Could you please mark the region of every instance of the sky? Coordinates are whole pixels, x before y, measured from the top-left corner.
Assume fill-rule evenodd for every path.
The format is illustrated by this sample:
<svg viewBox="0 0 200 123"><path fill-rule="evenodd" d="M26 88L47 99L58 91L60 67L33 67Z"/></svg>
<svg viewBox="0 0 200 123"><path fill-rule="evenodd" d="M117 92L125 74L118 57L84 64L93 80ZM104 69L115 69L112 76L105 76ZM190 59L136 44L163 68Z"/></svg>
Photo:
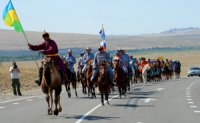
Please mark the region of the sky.
<svg viewBox="0 0 200 123"><path fill-rule="evenodd" d="M99 32L103 23L106 35L135 35L157 33L168 30L174 28L196 27L200 27L200 0L12 0L13 4L24 29L24 30L35 31L59 32L70 33L96 34L100 33ZM4 8L8 2L8 0L0 0L0 8L1 18ZM8 29L12 30L12 28L5 25L2 18L0 21L0 29Z"/></svg>

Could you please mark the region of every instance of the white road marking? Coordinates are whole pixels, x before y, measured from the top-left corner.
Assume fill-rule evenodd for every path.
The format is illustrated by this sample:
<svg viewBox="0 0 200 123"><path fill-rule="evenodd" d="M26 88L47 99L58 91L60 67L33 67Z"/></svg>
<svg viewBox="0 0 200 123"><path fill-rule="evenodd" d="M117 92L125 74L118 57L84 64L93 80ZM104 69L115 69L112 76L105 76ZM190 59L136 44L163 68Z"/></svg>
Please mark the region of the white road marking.
<svg viewBox="0 0 200 123"><path fill-rule="evenodd" d="M6 108L4 107L0 107L0 109Z"/></svg>
<svg viewBox="0 0 200 123"><path fill-rule="evenodd" d="M200 113L200 111L196 111L198 110L194 111L194 113Z"/></svg>
<svg viewBox="0 0 200 123"><path fill-rule="evenodd" d="M193 99L190 98L186 100L190 101Z"/></svg>
<svg viewBox="0 0 200 123"><path fill-rule="evenodd" d="M102 104L100 104L98 105L89 111L85 114L78 120L74 123L80 123L88 116L93 112L99 108L102 107ZM120 95L116 95L114 96L110 99L108 100L110 101L115 98L119 96ZM105 100L104 104L106 102Z"/></svg>
<svg viewBox="0 0 200 123"><path fill-rule="evenodd" d="M136 122L139 123L144 123L142 122Z"/></svg>
<svg viewBox="0 0 200 123"><path fill-rule="evenodd" d="M80 119L75 122L76 123L80 123L88 116L93 112L102 106L101 102L100 104L99 104L95 107L82 116ZM120 96L118 95L114 95L116 96L112 96L109 100L110 101L115 98ZM138 88L140 87L136 87L130 90L132 91L136 88ZM106 103L106 101L103 102Z"/></svg>
<svg viewBox="0 0 200 123"><path fill-rule="evenodd" d="M13 103L14 105L18 105L20 103Z"/></svg>
<svg viewBox="0 0 200 123"><path fill-rule="evenodd" d="M191 98L191 96L186 96L187 98Z"/></svg>
<svg viewBox="0 0 200 123"><path fill-rule="evenodd" d="M29 99L38 97L40 96L32 96L30 97L22 98L10 100L1 102L0 103L1 104L12 102L17 101Z"/></svg>
<svg viewBox="0 0 200 123"><path fill-rule="evenodd" d="M145 103L149 103L149 102L157 99L149 98L145 98L147 99L141 99L144 100Z"/></svg>
<svg viewBox="0 0 200 123"><path fill-rule="evenodd" d="M157 88L158 91L161 91L165 89L166 88Z"/></svg>
<svg viewBox="0 0 200 123"><path fill-rule="evenodd" d="M188 104L194 104L194 102L188 102Z"/></svg>
<svg viewBox="0 0 200 123"><path fill-rule="evenodd" d="M190 106L190 108L197 108L197 106Z"/></svg>

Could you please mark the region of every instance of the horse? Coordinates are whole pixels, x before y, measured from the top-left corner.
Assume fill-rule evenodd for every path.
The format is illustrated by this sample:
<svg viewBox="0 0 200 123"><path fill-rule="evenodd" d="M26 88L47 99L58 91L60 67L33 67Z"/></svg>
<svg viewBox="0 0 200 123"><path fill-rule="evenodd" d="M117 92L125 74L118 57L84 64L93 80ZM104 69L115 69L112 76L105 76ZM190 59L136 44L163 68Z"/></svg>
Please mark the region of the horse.
<svg viewBox="0 0 200 123"><path fill-rule="evenodd" d="M127 80L127 76L124 71L122 67L119 66L119 61L115 61L114 64L114 80L117 84L119 92L120 99L122 94L123 95L126 97L125 93L126 93Z"/></svg>
<svg viewBox="0 0 200 123"><path fill-rule="evenodd" d="M78 68L77 74L77 78L80 83L81 81L82 87L82 92L83 94L87 94L87 89L86 91L87 85L86 80L84 75L83 77L82 70L84 66L83 65L79 65L81 66Z"/></svg>
<svg viewBox="0 0 200 123"><path fill-rule="evenodd" d="M43 61L43 73L41 85L41 88L44 94L46 94L46 101L48 104L48 115L52 115L53 99L53 90L55 91L54 100L55 105L54 114L55 115L57 116L62 110L61 104L60 101L60 94L62 90L62 86L61 81L62 81L60 73L57 66L55 62L49 58L48 58Z"/></svg>
<svg viewBox="0 0 200 123"><path fill-rule="evenodd" d="M65 87L68 94L69 99L71 96L71 94L70 89L71 91L70 85L70 83L75 91L75 94L77 98L78 96L76 88L77 89L76 75L71 72L70 69L67 68L67 62L64 61L64 63L66 67L66 75L65 75L67 79L67 81L65 83Z"/></svg>
<svg viewBox="0 0 200 123"><path fill-rule="evenodd" d="M108 98L110 91L111 83L109 79L109 76L106 70L106 63L101 63L99 66L99 72L98 81L97 81L100 94L101 94L101 102L103 106L104 104L104 94L105 96L105 100L106 100L108 105L109 105L109 101Z"/></svg>
<svg viewBox="0 0 200 123"><path fill-rule="evenodd" d="M90 97L92 98L96 98L95 89L94 84L91 80L93 70L92 69L92 62L94 61L90 60L88 62L88 68L86 69L86 73L85 74L86 80L88 91L88 97L92 96Z"/></svg>
<svg viewBox="0 0 200 123"><path fill-rule="evenodd" d="M142 70L142 75L143 83L146 84L148 78L147 77L147 71L151 69L150 68L149 64L148 64L144 65L144 66Z"/></svg>
<svg viewBox="0 0 200 123"><path fill-rule="evenodd" d="M174 79L181 77L180 76L180 68L176 63L173 68Z"/></svg>

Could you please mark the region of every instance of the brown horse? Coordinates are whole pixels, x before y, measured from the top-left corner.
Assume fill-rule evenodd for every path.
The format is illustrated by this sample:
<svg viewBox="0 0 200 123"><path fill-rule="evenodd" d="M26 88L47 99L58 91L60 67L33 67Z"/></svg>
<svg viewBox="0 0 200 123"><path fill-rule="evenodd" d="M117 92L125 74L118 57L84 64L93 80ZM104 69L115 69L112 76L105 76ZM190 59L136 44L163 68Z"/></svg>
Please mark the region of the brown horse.
<svg viewBox="0 0 200 123"><path fill-rule="evenodd" d="M48 104L48 115L52 115L53 99L53 89L55 92L54 100L55 106L54 115L58 115L58 113L62 111L62 108L60 102L60 94L62 90L61 83L61 76L57 66L54 61L53 61L49 58L48 58L43 61L44 68L43 66L43 74L41 86L43 93L47 94L46 95L46 100Z"/></svg>
<svg viewBox="0 0 200 123"><path fill-rule="evenodd" d="M111 84L109 83L112 83L108 81L110 81L109 79L109 75L107 74L106 67L106 63L103 63L99 65L99 72L98 83L99 91L101 95L101 101L103 106L104 104L104 94L105 96L105 100L106 100L108 105L109 105L109 101L108 98L110 91Z"/></svg>
<svg viewBox="0 0 200 123"><path fill-rule="evenodd" d="M87 84L88 92L88 96L90 97L91 95L91 98L96 98L95 89L94 84L91 80L92 74L92 62L94 61L90 60L88 62L88 67L85 74Z"/></svg>
<svg viewBox="0 0 200 123"><path fill-rule="evenodd" d="M79 67L77 73L77 78L80 83L81 81L82 87L82 92L83 94L87 94L87 89L86 91L87 86L86 79L84 75L83 77L82 70L84 66L82 65L80 65L80 69Z"/></svg>
<svg viewBox="0 0 200 123"><path fill-rule="evenodd" d="M127 78L127 76L124 72L122 67L119 66L119 61L115 61L114 64L114 81L116 81L118 87L120 99L121 97L121 95L127 96L125 94L127 90L126 88L127 86L127 81L128 83Z"/></svg>

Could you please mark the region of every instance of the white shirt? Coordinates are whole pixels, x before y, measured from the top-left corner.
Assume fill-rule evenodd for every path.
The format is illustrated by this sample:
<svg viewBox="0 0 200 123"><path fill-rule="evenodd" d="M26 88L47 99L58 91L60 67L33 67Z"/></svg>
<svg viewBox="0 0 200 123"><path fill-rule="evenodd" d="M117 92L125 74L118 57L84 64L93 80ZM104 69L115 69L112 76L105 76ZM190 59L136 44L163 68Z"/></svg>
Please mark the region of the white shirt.
<svg viewBox="0 0 200 123"><path fill-rule="evenodd" d="M18 68L13 68L13 66L11 66L9 72L10 70L11 78L12 79L19 79L19 73L20 73Z"/></svg>

